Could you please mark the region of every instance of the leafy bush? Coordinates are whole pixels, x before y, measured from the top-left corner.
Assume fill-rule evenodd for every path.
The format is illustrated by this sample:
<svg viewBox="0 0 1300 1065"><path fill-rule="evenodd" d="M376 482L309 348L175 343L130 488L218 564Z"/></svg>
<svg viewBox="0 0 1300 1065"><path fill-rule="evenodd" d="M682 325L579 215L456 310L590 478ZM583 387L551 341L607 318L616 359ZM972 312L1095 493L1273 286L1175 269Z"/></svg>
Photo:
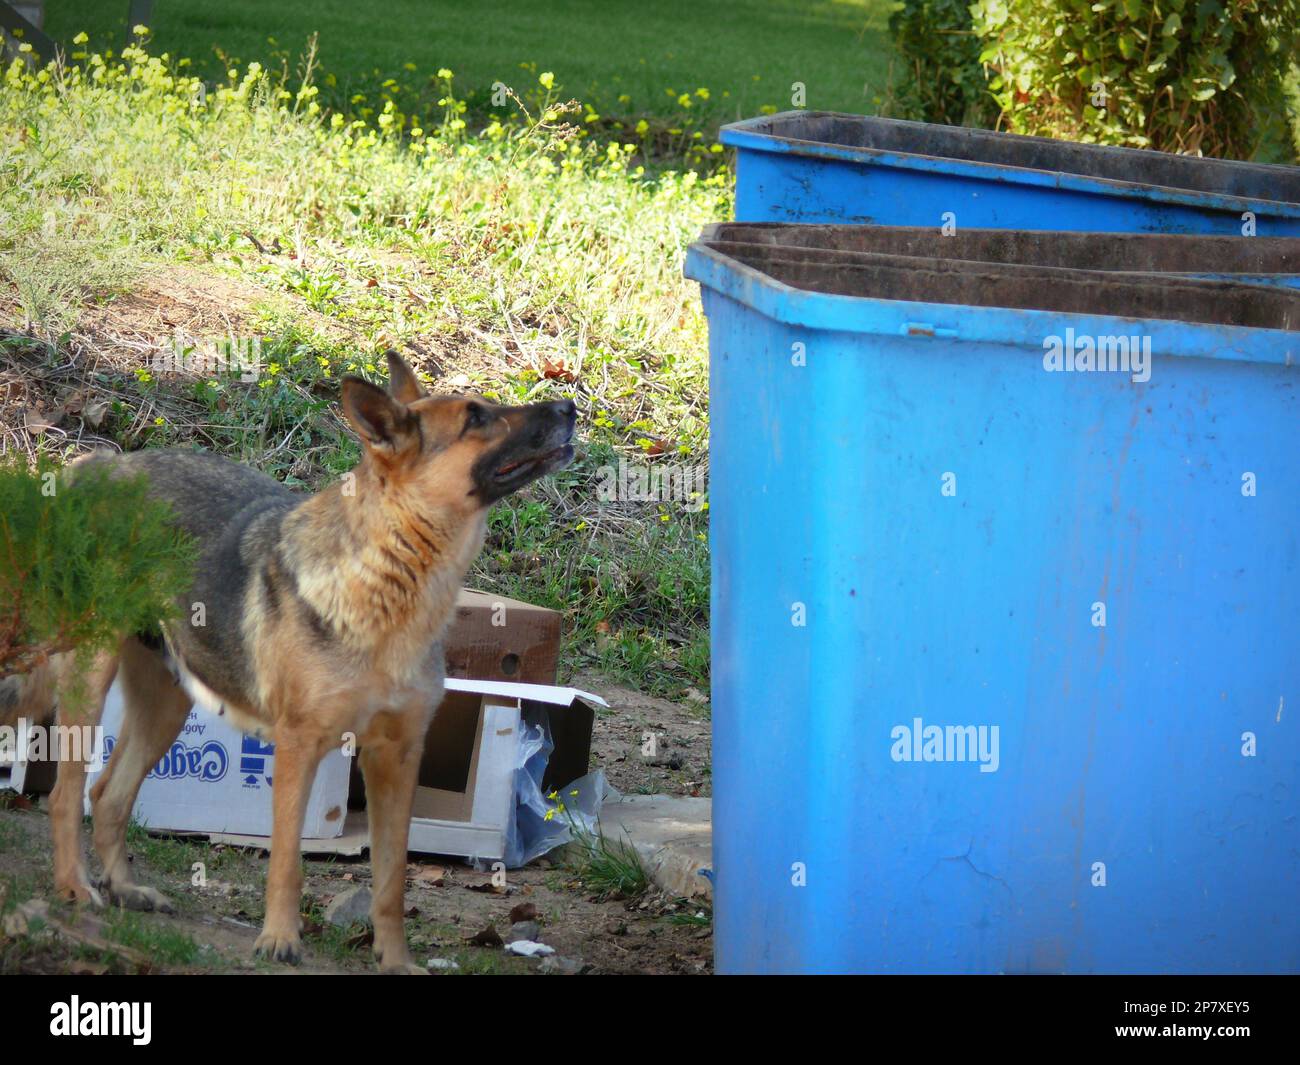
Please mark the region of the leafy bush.
<svg viewBox="0 0 1300 1065"><path fill-rule="evenodd" d="M895 72L891 90L893 100L906 118L953 125L992 125L998 115L997 105L990 93L980 57L982 42L973 30L968 0L903 0L891 12L889 26L895 50L903 63L900 71Z"/></svg>
<svg viewBox="0 0 1300 1065"><path fill-rule="evenodd" d="M1218 156L1249 158L1270 135L1277 116L1283 113L1283 83L1300 37L1300 0L977 0L971 7L975 29L986 44L979 58L990 67L990 86L1003 114L1003 125L1015 132Z"/></svg>
<svg viewBox="0 0 1300 1065"><path fill-rule="evenodd" d="M111 478L98 464L79 467L74 485L57 476L54 464L43 457L32 470L21 456L0 461L0 676L28 671L52 654L76 648L84 655L105 647L124 633L153 630L159 620L175 615L174 596L188 586L194 553L191 542L169 523L169 509L148 497L143 478Z"/></svg>

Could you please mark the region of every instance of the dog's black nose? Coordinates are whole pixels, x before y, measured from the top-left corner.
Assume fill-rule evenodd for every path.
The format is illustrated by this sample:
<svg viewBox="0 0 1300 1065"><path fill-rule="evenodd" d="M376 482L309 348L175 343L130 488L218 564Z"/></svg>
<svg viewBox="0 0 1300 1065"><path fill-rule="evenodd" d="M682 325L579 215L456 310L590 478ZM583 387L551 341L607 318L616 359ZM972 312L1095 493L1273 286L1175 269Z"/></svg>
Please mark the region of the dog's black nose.
<svg viewBox="0 0 1300 1065"><path fill-rule="evenodd" d="M552 408L555 413L562 421L566 421L571 424L576 423L577 411L576 404L571 400L562 400L551 404Z"/></svg>

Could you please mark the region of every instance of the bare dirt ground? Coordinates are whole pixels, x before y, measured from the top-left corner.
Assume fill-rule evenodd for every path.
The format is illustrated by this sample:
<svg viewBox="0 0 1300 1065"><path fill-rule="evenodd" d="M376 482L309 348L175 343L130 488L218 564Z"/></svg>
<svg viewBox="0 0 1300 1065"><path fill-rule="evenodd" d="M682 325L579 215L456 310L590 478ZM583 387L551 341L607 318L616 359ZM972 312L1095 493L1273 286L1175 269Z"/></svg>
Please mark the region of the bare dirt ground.
<svg viewBox="0 0 1300 1065"><path fill-rule="evenodd" d="M336 895L370 884L369 862L351 859L305 860L305 959L297 968L253 960L253 945L261 921L267 859L264 853L132 830L130 850L138 879L163 891L176 906L176 915L89 910L53 902L48 818L43 799L22 799L0 792L0 933L0 973L29 972L138 973L234 972L373 973L369 930L360 924L344 930L323 920L324 909ZM530 973L549 972L696 974L712 971L711 915L704 908L649 891L636 897L601 898L573 867L554 854L507 874L504 888L457 859L410 863L406 891L408 941L418 962L441 959L458 967L444 973ZM673 704L585 675L572 679L575 686L600 693L612 706L595 724L592 766L602 766L615 786L628 793L709 794L709 723L705 706ZM509 933L512 913L538 921L541 941L554 948L561 963L510 957L484 933L491 925L500 936ZM657 734L656 755L648 760L640 755L645 732ZM50 904L44 914L32 915L31 902Z"/></svg>
<svg viewBox="0 0 1300 1065"><path fill-rule="evenodd" d="M610 783L624 794L662 794L712 796L711 757L711 723L707 703L702 696L679 704L616 685L589 674L579 674L569 682L574 687L599 694L609 702L610 709L602 715L593 734L592 765L602 767Z"/></svg>

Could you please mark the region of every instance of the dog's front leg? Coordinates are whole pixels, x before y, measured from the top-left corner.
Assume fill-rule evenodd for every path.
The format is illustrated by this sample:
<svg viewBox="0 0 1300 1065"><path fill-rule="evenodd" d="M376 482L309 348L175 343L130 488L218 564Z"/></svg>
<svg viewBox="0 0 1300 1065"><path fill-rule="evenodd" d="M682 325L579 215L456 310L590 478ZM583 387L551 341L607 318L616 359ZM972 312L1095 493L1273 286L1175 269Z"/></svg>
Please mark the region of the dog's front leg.
<svg viewBox="0 0 1300 1065"><path fill-rule="evenodd" d="M302 957L300 908L302 887L301 838L306 806L323 748L294 735L290 729L281 729L277 741L274 761L272 838L266 897L266 914L263 929L255 944L255 951L259 956L296 965Z"/></svg>
<svg viewBox="0 0 1300 1065"><path fill-rule="evenodd" d="M372 917L374 928L374 951L383 973L427 974L427 970L412 961L404 933L404 886L411 813L423 747L427 714L413 713L404 715L387 715L362 745L359 756L365 784L370 835L373 886Z"/></svg>

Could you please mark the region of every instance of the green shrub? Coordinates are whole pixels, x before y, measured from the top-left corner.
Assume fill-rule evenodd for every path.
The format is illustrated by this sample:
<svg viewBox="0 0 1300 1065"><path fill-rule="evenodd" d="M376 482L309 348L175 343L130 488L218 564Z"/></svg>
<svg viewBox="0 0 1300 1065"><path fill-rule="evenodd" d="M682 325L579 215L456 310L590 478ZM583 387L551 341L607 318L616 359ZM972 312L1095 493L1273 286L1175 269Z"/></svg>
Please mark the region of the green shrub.
<svg viewBox="0 0 1300 1065"><path fill-rule="evenodd" d="M1283 105L1283 84L1300 35L1300 0L978 0L971 7L975 29L985 42L980 58L990 69L990 86L1003 114L1003 126L1015 132L1225 157L1252 158L1261 143L1273 136Z"/></svg>
<svg viewBox="0 0 1300 1065"><path fill-rule="evenodd" d="M108 645L123 633L154 630L159 620L175 615L174 597L190 584L193 544L169 523L169 509L148 497L143 478L110 478L98 464L79 467L74 485L58 475L53 461L43 457L32 470L21 455L0 460L0 676L28 671L54 653L76 648L85 656Z"/></svg>
<svg viewBox="0 0 1300 1065"><path fill-rule="evenodd" d="M997 105L989 91L980 56L982 43L973 31L969 0L905 0L895 6L888 21L893 45L902 65L892 70L891 94L893 103L905 118L954 125L992 125L998 115Z"/></svg>

